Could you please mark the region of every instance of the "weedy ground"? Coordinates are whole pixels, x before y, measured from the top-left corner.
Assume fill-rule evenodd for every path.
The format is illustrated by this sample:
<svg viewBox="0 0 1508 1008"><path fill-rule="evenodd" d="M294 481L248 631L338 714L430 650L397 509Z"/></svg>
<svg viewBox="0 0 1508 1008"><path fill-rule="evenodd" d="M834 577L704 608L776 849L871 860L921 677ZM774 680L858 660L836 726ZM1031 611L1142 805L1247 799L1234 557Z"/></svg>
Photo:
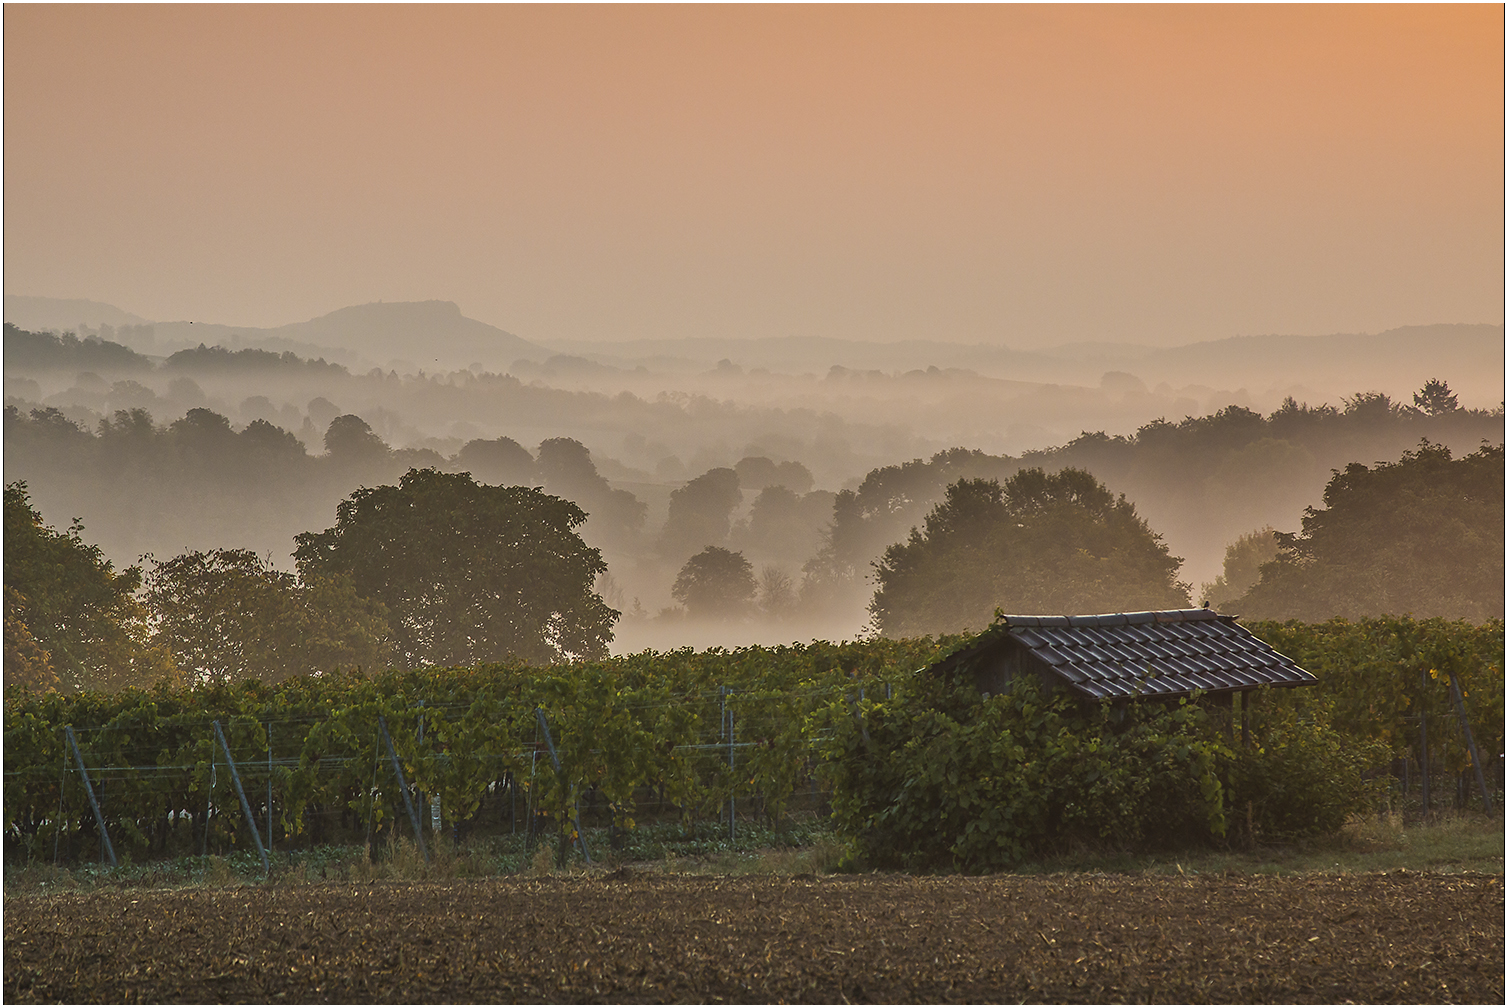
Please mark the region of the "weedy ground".
<svg viewBox="0 0 1508 1008"><path fill-rule="evenodd" d="M138 888L392 881L434 881L510 876L585 875L629 867L640 873L700 875L821 875L838 873L845 864L846 845L811 818L777 831L754 824L740 824L735 839L726 837L726 827L708 824L689 832L677 825L659 824L641 829L631 842L615 849L602 830L587 830L588 864L578 847L530 840L521 834L484 837L456 845L430 835L427 860L406 836L372 851L360 846L332 846L270 853L271 873L264 879L259 858L251 849L140 864L55 866L45 861L8 865L4 880L7 894L123 887ZM1406 819L1396 813L1356 817L1335 835L1280 844L1153 854L1079 848L1019 865L1011 874L1036 875L1087 872L1142 875L1280 875L1369 872L1397 870L1501 874L1504 870L1504 818L1473 812L1440 812L1426 820Z"/></svg>

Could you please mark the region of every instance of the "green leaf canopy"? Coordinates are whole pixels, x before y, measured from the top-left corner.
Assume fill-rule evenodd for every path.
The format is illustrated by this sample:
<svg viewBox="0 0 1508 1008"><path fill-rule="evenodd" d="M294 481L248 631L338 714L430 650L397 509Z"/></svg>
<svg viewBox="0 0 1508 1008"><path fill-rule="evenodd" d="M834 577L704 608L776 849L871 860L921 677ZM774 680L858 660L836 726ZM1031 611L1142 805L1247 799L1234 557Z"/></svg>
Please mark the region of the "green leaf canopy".
<svg viewBox="0 0 1508 1008"><path fill-rule="evenodd" d="M1366 466L1356 462L1335 473L1325 490L1323 509L1306 508L1301 534L1280 533L1278 557L1261 568L1261 580L1231 606L1252 619L1317 621L1337 616L1349 619L1386 614L1482 621L1501 616L1504 609L1504 447L1491 444L1457 460L1447 447L1426 442L1394 462Z"/></svg>
<svg viewBox="0 0 1508 1008"><path fill-rule="evenodd" d="M131 685L142 686L177 673L167 655L147 642L147 614L134 595L141 582L141 570L133 566L117 572L99 547L82 541L82 526L76 523L63 533L47 526L31 503L26 482L13 482L4 487L4 580L7 590L7 619L17 643L30 638L47 656L45 660L65 690L112 690Z"/></svg>
<svg viewBox="0 0 1508 1008"><path fill-rule="evenodd" d="M988 626L997 607L1013 613L1090 613L1175 608L1188 605L1188 587L1174 578L1182 560L1173 557L1123 496L1117 497L1085 471L1068 468L1052 475L1041 469L1024 469L1006 481L965 479L948 486L945 500L930 511L921 530L913 529L907 542L890 546L876 566L878 588L870 607L880 633L894 637L951 632Z"/></svg>
<svg viewBox="0 0 1508 1008"><path fill-rule="evenodd" d="M460 666L516 658L539 663L604 655L618 614L591 591L595 577L607 567L598 550L588 547L574 530L588 517L577 505L531 488L480 485L467 473L449 474L418 468L403 476L398 485L359 489L339 504L334 528L297 536L295 556L301 575L348 575L360 595L387 607L396 651L406 664Z"/></svg>

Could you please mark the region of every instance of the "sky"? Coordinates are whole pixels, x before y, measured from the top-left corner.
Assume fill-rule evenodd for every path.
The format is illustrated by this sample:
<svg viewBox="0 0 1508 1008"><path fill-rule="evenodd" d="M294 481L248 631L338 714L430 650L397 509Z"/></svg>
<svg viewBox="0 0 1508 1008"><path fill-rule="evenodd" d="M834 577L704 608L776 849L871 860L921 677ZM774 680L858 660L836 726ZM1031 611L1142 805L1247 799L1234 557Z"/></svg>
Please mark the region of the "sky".
<svg viewBox="0 0 1508 1008"><path fill-rule="evenodd" d="M1029 348L1090 339L1169 345L1241 335L1377 332L1407 324L1504 321L1503 6L311 6L4 5L4 292L104 301L146 318L275 327L369 301L452 300L468 315L535 341L798 335L877 340L928 339Z"/></svg>

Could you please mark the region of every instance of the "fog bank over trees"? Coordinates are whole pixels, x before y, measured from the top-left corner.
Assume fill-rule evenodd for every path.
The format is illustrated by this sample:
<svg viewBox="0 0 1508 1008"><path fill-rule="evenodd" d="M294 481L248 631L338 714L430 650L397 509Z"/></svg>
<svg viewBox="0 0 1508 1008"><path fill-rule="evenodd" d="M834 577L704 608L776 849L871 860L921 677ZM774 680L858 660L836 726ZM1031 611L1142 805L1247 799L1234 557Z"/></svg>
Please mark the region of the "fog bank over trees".
<svg viewBox="0 0 1508 1008"><path fill-rule="evenodd" d="M1237 405L1268 414L1290 396L1299 402L1336 404L1359 392L1380 392L1402 403L1430 376L1444 377L1466 408L1495 408L1503 399L1503 327L1499 325L1416 325L1374 335L1250 336L1162 348L1107 341L1074 343L1033 351L924 338L888 343L796 336L779 338L532 342L467 317L451 302L379 303L346 308L306 321L266 330L199 322L147 322L108 304L6 296L6 319L19 327L117 343L139 357L137 368L18 351L6 345L6 395L101 412L99 390L77 384L79 374L138 381L176 410L206 405L242 424L265 413L315 448L328 418L316 418L312 438L288 424L317 395L365 419L394 447L505 435L526 444L564 435L637 469L686 467L683 479L750 454L783 454L803 462L832 490L872 467L960 445L1005 455L1057 446L1086 430L1125 434L1160 416L1174 421ZM724 414L696 438L654 419L644 405L666 403ZM172 398L162 386L170 375L191 378L210 402L196 401L186 385ZM774 442L758 453L741 449L776 437L797 437L808 455L796 456ZM595 393L602 398L526 397L512 393L513 384L560 393ZM141 390L127 386L115 398L146 407ZM141 364L168 365L155 381L142 381ZM904 436L917 440L908 452L895 450ZM839 422L863 433L827 429ZM499 407L504 393L515 408Z"/></svg>
<svg viewBox="0 0 1508 1008"><path fill-rule="evenodd" d="M869 344L817 339L671 341L541 347L466 319L447 302L363 306L282 330L237 330L221 343L174 344L189 323L164 325L72 301L56 307L85 321L49 333L5 326L5 480L26 480L33 505L55 526L80 517L105 556L123 570L151 552L159 561L191 551L247 550L290 572L295 536L334 526L336 503L360 487L397 484L408 471L470 472L479 484L534 487L573 503L589 516L578 531L608 564L595 587L607 605L622 612L611 649L851 638L869 626L875 564L963 479L1008 481L1023 469L1081 470L1130 503L1181 564L1177 580L1198 587L1222 576L1227 547L1258 530L1298 531L1307 507L1319 507L1331 471L1397 459L1425 439L1463 456L1502 439L1502 326L1430 326L1369 337L1250 337L1166 350L1100 343L1030 353L932 342ZM688 604L685 586L720 583L730 576L731 607ZM431 364L476 349L471 365L424 367L417 347L432 347ZM370 363L388 349L407 349L421 361ZM316 340L357 339L377 333L358 349L325 347ZM518 357L487 364L487 352Z"/></svg>

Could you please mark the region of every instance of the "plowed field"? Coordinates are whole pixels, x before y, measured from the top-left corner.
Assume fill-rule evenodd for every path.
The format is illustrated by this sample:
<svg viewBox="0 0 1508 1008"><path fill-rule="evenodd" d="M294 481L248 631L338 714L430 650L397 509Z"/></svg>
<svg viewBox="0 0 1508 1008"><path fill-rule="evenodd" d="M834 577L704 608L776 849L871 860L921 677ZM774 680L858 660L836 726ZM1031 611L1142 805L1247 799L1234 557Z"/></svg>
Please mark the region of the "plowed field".
<svg viewBox="0 0 1508 1008"><path fill-rule="evenodd" d="M185 890L113 890L5 898L4 996L7 1002L1015 1002L1303 1002L1502 1003L1504 998L1504 893L1502 876L1398 873L1329 876L1073 876L984 878L696 876L618 872L609 875L494 879L462 882L301 885Z"/></svg>

